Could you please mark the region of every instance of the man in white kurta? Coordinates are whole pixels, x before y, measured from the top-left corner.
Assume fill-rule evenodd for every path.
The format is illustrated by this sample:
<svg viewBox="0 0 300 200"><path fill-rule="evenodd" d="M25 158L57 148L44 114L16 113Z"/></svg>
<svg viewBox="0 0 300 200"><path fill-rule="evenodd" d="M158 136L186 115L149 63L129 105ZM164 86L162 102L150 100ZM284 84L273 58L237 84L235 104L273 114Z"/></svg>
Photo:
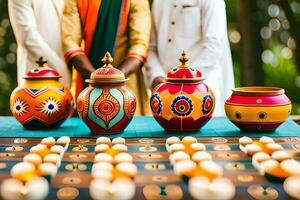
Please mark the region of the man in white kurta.
<svg viewBox="0 0 300 200"><path fill-rule="evenodd" d="M19 85L23 84L22 77L36 65L35 61L42 56L48 61L48 65L58 71L63 77L60 81L69 88L71 84L71 73L64 61L64 55L62 50L61 33L61 20L64 4L64 0L8 0L9 16L18 46L17 51L17 60L18 82Z"/></svg>
<svg viewBox="0 0 300 200"><path fill-rule="evenodd" d="M231 90L234 86L233 70L230 50L227 33L226 10L224 0L154 0L152 6L152 32L147 61L145 68L145 72L149 87L153 87L162 81L161 77L165 77L167 72L173 67L179 65L178 59L184 49L190 58L189 64L194 67L198 67L201 71L205 79L205 83L212 89L216 97L216 106L214 116L221 116L225 115L224 108L224 101L230 96Z"/></svg>

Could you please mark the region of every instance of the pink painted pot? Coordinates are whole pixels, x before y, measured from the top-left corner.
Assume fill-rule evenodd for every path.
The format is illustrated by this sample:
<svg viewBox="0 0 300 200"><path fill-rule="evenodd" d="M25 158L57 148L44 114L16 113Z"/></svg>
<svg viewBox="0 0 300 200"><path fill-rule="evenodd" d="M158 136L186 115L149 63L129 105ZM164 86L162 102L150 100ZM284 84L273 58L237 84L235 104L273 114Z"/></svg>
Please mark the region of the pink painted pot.
<svg viewBox="0 0 300 200"><path fill-rule="evenodd" d="M289 98L285 95L284 89L271 87L242 87L234 89L232 94L225 104L225 109L227 117L237 126L244 131L256 131L260 132L273 131L278 127L285 121L286 121L291 111L291 102Z"/></svg>

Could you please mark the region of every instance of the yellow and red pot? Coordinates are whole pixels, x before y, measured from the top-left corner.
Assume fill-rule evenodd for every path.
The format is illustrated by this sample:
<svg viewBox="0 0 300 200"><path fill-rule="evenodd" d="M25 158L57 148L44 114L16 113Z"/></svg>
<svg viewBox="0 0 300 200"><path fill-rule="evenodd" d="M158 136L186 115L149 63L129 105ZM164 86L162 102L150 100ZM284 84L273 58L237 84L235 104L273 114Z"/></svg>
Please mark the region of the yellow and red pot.
<svg viewBox="0 0 300 200"><path fill-rule="evenodd" d="M203 81L202 73L197 68L191 67L187 64L188 58L184 52L183 53L180 59L181 65L173 68L167 74L166 82L161 84L154 89L150 100L150 104L154 118L166 131L174 132L197 131L211 119L215 105L215 98L212 91Z"/></svg>
<svg viewBox="0 0 300 200"><path fill-rule="evenodd" d="M285 95L284 89L272 87L242 87L233 89L233 93L225 103L225 109L227 117L239 128L244 131L250 131L265 132L274 131L278 127L284 122L286 121L288 117L291 112L291 102L289 98Z"/></svg>

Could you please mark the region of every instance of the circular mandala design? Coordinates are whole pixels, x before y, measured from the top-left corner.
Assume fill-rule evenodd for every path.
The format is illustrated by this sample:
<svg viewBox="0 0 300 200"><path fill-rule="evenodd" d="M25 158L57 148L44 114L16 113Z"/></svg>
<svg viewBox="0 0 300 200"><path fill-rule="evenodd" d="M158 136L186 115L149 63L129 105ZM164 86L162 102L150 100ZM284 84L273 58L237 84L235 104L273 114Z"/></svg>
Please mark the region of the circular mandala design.
<svg viewBox="0 0 300 200"><path fill-rule="evenodd" d="M206 114L210 113L213 108L214 103L212 97L210 95L206 95L203 99L202 110L203 114L208 115Z"/></svg>
<svg viewBox="0 0 300 200"><path fill-rule="evenodd" d="M177 115L180 116L188 116L193 110L193 105L192 100L185 96L177 96L173 101L171 105L172 112Z"/></svg>
<svg viewBox="0 0 300 200"><path fill-rule="evenodd" d="M98 106L99 111L104 115L109 115L114 111L114 107L115 107L113 102L108 100L103 100Z"/></svg>
<svg viewBox="0 0 300 200"><path fill-rule="evenodd" d="M161 113L162 109L162 102L158 94L159 93L156 93L151 97L150 101L150 105L152 112L158 115Z"/></svg>

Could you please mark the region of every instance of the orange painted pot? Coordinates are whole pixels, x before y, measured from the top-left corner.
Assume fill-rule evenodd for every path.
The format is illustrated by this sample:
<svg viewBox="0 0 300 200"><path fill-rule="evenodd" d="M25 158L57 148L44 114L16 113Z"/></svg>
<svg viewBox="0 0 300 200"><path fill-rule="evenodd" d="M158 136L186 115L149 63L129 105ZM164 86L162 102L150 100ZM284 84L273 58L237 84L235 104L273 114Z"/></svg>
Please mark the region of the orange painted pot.
<svg viewBox="0 0 300 200"><path fill-rule="evenodd" d="M24 127L29 129L50 128L56 128L67 118L72 114L74 105L72 96L68 88L59 82L59 78L61 78L58 72L46 65L46 62L41 57L37 66L27 73L25 77L25 84L16 88L12 93L10 99L10 109L13 115Z"/></svg>
<svg viewBox="0 0 300 200"><path fill-rule="evenodd" d="M292 106L289 98L285 94L284 89L271 87L243 87L234 89L230 98L226 101L225 105L225 109L227 117L237 126L244 131L248 131L265 132L274 131L278 127L285 121L286 121L291 111Z"/></svg>
<svg viewBox="0 0 300 200"><path fill-rule="evenodd" d="M196 68L191 67L187 64L188 58L183 52L181 59L181 65L170 70L166 78L166 82L161 84L154 89L150 100L150 104L154 118L166 131L173 132L186 132L197 131L207 123L211 118L214 110L215 102L215 98L213 92L207 85L203 83L203 78L201 72Z"/></svg>

